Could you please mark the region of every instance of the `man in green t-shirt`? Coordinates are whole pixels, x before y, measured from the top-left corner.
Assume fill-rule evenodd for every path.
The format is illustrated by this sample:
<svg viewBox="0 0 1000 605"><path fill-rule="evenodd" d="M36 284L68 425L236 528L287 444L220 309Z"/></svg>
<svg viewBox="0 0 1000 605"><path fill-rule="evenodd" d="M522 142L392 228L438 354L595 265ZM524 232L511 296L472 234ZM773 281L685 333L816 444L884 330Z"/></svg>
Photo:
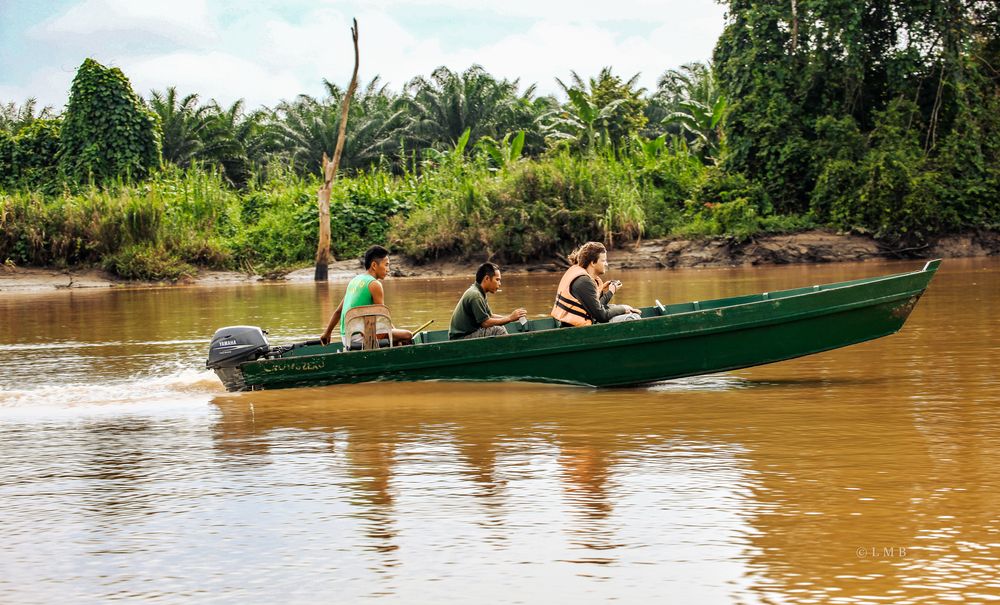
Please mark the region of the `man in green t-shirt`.
<svg viewBox="0 0 1000 605"><path fill-rule="evenodd" d="M503 325L526 317L526 310L522 308L515 309L508 315L493 314L486 300L488 294L498 292L501 284L501 275L499 267L495 263L487 262L479 267L476 274L476 282L467 289L456 306L452 316L449 332L449 340L505 335L507 331Z"/></svg>
<svg viewBox="0 0 1000 605"><path fill-rule="evenodd" d="M332 315L326 329L319 339L324 344L329 344L332 333L336 325L340 323L341 339L346 350L351 343L346 342L344 318L349 310L355 307L375 304L384 305L384 292L381 281L389 274L389 254L387 249L378 245L373 245L366 251L363 261L366 271L353 278L349 283L344 298ZM413 335L410 331L393 328L392 333L392 344L397 345L412 344ZM379 334L377 338L386 338L388 334Z"/></svg>

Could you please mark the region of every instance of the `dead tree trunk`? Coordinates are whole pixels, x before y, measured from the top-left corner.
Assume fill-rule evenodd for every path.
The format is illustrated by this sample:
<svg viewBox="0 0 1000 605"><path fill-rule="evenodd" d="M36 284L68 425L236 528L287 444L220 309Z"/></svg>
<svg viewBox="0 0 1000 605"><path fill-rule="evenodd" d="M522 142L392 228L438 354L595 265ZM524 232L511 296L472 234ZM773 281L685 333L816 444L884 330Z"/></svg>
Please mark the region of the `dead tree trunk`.
<svg viewBox="0 0 1000 605"><path fill-rule="evenodd" d="M791 50L792 54L796 53L798 40L798 25L797 4L797 0L791 0L792 21L791 36Z"/></svg>
<svg viewBox="0 0 1000 605"><path fill-rule="evenodd" d="M359 60L358 41L358 26L355 18L351 31L354 49L354 67L352 77L341 106L341 117L336 146L332 160L329 160L324 152L322 166L324 177L324 182L318 193L319 217L319 241L316 256L314 281L328 281L328 265L333 258L330 249L330 202L332 187L343 150L350 102L357 87L357 80Z"/></svg>

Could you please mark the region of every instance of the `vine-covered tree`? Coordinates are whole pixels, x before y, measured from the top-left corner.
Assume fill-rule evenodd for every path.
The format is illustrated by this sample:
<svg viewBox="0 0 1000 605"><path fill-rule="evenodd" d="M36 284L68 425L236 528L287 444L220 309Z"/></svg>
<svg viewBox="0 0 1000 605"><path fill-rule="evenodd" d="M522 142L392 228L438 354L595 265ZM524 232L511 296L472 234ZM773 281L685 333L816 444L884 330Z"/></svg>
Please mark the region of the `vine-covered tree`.
<svg viewBox="0 0 1000 605"><path fill-rule="evenodd" d="M74 78L61 132L61 165L68 176L80 182L90 180L102 182L118 177L127 178L142 178L161 163L160 127L156 117L133 91L130 83L120 69L105 67L89 57L83 63Z"/></svg>

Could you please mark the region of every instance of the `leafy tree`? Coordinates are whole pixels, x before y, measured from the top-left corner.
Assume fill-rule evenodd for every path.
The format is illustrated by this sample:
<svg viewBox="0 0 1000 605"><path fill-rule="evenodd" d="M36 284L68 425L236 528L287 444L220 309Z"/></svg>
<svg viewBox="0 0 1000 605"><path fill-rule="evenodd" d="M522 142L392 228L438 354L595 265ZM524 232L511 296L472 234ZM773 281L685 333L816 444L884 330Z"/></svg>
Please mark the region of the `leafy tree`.
<svg viewBox="0 0 1000 605"><path fill-rule="evenodd" d="M16 183L17 173L15 169L14 156L16 145L13 137L4 130L0 130L0 190L13 187Z"/></svg>
<svg viewBox="0 0 1000 605"><path fill-rule="evenodd" d="M117 68L106 68L89 57L81 65L73 82L61 133L61 164L66 174L77 181L93 180L103 182L116 177L142 178L161 163L160 140L160 128L157 118L134 92L125 75Z"/></svg>
<svg viewBox="0 0 1000 605"><path fill-rule="evenodd" d="M13 167L21 184L30 187L50 186L58 182L58 154L60 147L60 139L61 121L56 119L37 119L29 125L22 128L14 138Z"/></svg>
<svg viewBox="0 0 1000 605"><path fill-rule="evenodd" d="M996 4L973 0L868 0L852 3L827 0L804 2L733 0L727 2L729 21L716 47L715 58L721 89L731 102L726 123L727 149L723 164L727 170L741 172L763 185L781 210L803 211L809 199L813 208L839 225L863 229L906 248L943 229L985 224L1000 211L1000 193L994 185L998 169L994 134L1000 127L1000 117L992 110L1000 88L995 62L1000 44L1000 12ZM906 130L907 136L886 135Z"/></svg>
<svg viewBox="0 0 1000 605"><path fill-rule="evenodd" d="M646 89L636 87L640 74L636 73L627 81L612 73L611 67L604 67L596 77L589 80L590 89L589 96L595 105L605 107L617 102L613 115L601 119L601 125L608 134L611 143L617 147L642 130L647 121L644 110L647 103L643 97ZM575 85L581 84L577 75L573 73Z"/></svg>

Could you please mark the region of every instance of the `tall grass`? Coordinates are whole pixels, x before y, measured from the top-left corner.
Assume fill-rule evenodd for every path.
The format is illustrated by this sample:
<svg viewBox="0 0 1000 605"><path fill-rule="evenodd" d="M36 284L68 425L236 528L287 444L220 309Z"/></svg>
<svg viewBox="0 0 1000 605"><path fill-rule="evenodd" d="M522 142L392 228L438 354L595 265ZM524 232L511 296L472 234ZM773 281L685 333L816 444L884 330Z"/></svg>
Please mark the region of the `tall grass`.
<svg viewBox="0 0 1000 605"><path fill-rule="evenodd" d="M751 187L745 179L707 169L680 142L653 149L602 150L585 156L557 150L541 157L510 162L497 170L484 156L468 157L453 152L410 165L397 175L382 167L337 179L331 197L332 246L335 257L356 257L371 243L386 243L421 262L439 257L492 258L505 262L529 261L567 252L582 241L601 240L617 245L646 236L681 235L731 235L744 239L760 232L809 226L804 219L774 217L760 188ZM0 259L28 265L99 265L127 278L174 279L199 267L261 269L309 264L315 253L318 229L316 196L320 183L317 177L301 177L278 166L268 166L269 178L243 191L234 190L212 169L196 166L183 170L168 166L139 184L121 182L50 194L20 190L0 194Z"/></svg>

